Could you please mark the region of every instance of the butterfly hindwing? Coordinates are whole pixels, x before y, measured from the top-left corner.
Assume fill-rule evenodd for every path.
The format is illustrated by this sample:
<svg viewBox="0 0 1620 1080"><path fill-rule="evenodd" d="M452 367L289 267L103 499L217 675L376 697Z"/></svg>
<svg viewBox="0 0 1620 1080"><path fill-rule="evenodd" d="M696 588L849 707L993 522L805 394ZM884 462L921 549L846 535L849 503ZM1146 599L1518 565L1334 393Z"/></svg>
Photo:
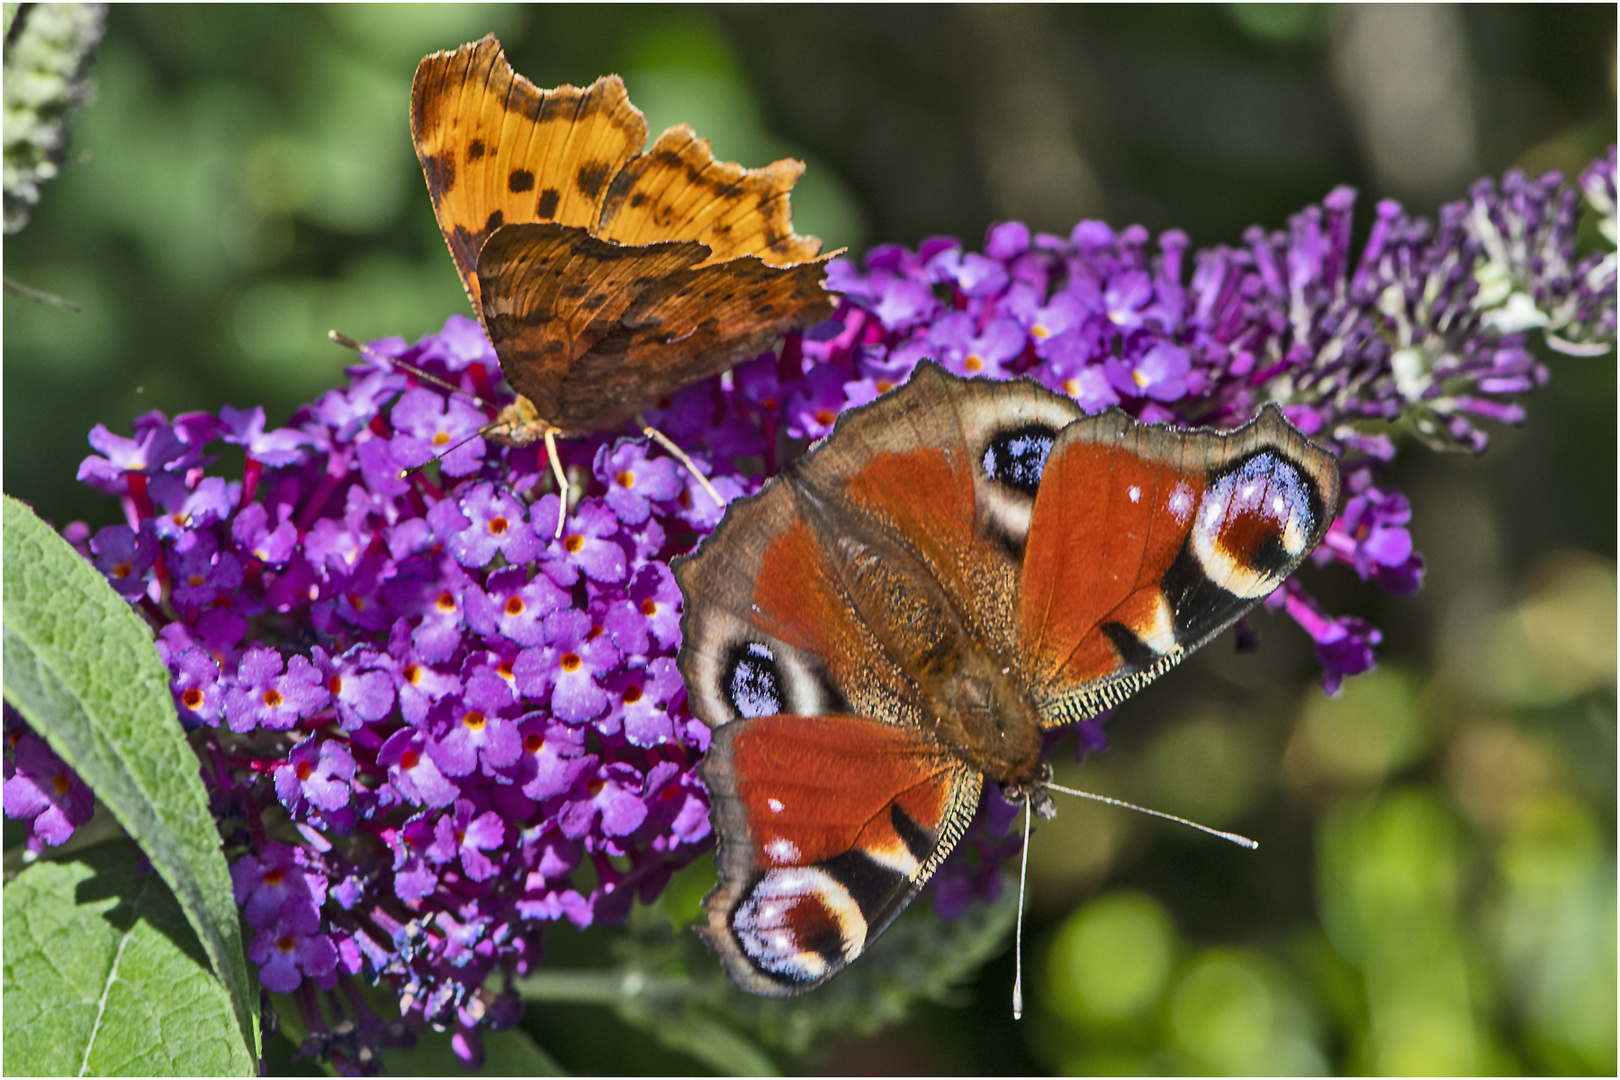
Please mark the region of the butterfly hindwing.
<svg viewBox="0 0 1620 1080"><path fill-rule="evenodd" d="M1257 420L1232 432L1186 431L1139 423L1114 410L1070 425L1051 449L1041 476L1019 588L1021 650L1029 683L1050 725L1066 723L1109 707L1224 629L1285 580L1326 533L1337 500L1338 463L1287 423L1276 406L1268 406Z"/></svg>
<svg viewBox="0 0 1620 1080"><path fill-rule="evenodd" d="M739 986L767 996L788 996L814 988L860 955L905 906L948 854L972 817L980 791L981 778L917 729L858 716L837 714L818 716L774 715L746 719L720 727L700 769L708 787L721 840L719 855L720 884L707 900L708 924L704 933Z"/></svg>

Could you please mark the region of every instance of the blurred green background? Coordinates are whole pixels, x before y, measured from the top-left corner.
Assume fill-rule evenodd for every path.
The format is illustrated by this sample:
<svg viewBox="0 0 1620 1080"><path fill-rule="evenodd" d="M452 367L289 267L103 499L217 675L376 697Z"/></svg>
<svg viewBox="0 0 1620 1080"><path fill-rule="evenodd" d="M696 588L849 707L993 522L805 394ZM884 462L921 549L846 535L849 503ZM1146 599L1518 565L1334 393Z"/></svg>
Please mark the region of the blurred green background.
<svg viewBox="0 0 1620 1080"><path fill-rule="evenodd" d="M543 87L619 71L654 129L687 121L724 156L753 167L792 154L810 165L794 196L797 230L854 250L948 232L976 244L991 221L1014 216L1062 232L1083 216L1188 231L1195 245L1237 241L1247 224L1274 226L1339 183L1422 213L1509 167L1577 171L1615 137L1615 6L1371 7L1230 4L1192 7L854 7L114 6L95 69L96 100L75 119L69 163L5 253L5 276L77 303L80 313L4 298L4 487L55 521L114 522L118 509L73 482L93 423L124 434L133 415L263 403L273 423L337 380L348 357L323 334L420 336L467 306L434 222L408 136L408 89L419 57L496 31L516 68ZM1393 601L1341 572L1305 574L1331 608L1365 615L1386 633L1381 668L1324 700L1303 633L1262 615L1263 649L1240 657L1221 641L1115 715L1115 749L1059 779L1256 837L1254 854L1120 810L1070 802L1032 841L1025 1020L1010 1020L1011 952L956 997L879 1036L824 1041L785 1069L833 1073L1614 1073L1616 1060L1615 362L1548 355L1552 384L1529 400L1530 421L1474 460L1405 447L1391 481L1413 497L1413 534L1431 569L1422 595ZM595 1007L534 1007L524 1026L569 1069L602 1073L702 1071ZM552 956L585 964L611 935L553 932Z"/></svg>

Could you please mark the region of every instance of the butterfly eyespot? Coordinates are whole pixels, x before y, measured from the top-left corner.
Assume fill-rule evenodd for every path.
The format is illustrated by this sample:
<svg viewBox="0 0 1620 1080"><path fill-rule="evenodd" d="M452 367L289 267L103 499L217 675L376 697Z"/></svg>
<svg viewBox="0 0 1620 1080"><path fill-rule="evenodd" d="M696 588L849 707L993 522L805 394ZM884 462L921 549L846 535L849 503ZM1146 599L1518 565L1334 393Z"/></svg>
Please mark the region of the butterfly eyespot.
<svg viewBox="0 0 1620 1080"><path fill-rule="evenodd" d="M1032 424L997 434L986 447L981 461L985 475L999 484L1031 497L1036 495L1048 456L1057 438L1056 430L1046 425Z"/></svg>
<svg viewBox="0 0 1620 1080"><path fill-rule="evenodd" d="M732 649L724 679L724 685L735 713L743 717L755 717L775 715L785 711L785 696L775 656L769 648L759 643L748 643Z"/></svg>

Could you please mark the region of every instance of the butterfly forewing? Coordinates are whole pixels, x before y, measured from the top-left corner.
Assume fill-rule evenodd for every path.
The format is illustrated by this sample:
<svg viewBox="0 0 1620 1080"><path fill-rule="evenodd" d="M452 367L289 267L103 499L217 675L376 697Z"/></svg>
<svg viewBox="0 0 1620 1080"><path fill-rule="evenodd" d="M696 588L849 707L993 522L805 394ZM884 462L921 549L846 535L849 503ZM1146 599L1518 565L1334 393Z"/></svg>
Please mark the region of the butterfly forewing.
<svg viewBox="0 0 1620 1080"><path fill-rule="evenodd" d="M438 221L475 311L481 309L478 257L484 242L502 225L537 221L588 227L595 226L609 182L642 149L648 133L645 118L630 102L620 78L609 75L582 89L567 85L544 91L513 71L493 34L473 44L426 57L418 67L412 90L412 133Z"/></svg>
<svg viewBox="0 0 1620 1080"><path fill-rule="evenodd" d="M711 247L711 263L753 254L773 267L814 260L822 247L817 238L797 236L792 229L789 192L804 170L803 164L788 158L754 171L714 158L707 140L700 139L684 124L666 130L647 153L630 162L615 180L600 217L599 235L626 244L645 244L674 235L700 240Z"/></svg>

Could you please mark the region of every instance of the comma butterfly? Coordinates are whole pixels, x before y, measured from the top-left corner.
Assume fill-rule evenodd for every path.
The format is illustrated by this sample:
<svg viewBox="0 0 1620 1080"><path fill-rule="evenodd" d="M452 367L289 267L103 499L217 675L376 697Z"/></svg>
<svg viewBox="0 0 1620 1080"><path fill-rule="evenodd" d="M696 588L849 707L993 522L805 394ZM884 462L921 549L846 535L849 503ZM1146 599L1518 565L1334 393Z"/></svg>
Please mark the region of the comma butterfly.
<svg viewBox="0 0 1620 1080"><path fill-rule="evenodd" d="M714 159L708 143L683 124L667 130L643 153L648 126L618 76L604 76L588 87L541 90L513 70L493 34L473 43L423 58L414 77L411 108L412 134L438 221L469 298L520 401L505 411L489 433L517 444L611 429L634 417L642 405L763 351L782 333L823 320L835 304L821 284L828 255L818 257L821 241L793 233L788 193L805 166L791 159L754 170Z"/></svg>

